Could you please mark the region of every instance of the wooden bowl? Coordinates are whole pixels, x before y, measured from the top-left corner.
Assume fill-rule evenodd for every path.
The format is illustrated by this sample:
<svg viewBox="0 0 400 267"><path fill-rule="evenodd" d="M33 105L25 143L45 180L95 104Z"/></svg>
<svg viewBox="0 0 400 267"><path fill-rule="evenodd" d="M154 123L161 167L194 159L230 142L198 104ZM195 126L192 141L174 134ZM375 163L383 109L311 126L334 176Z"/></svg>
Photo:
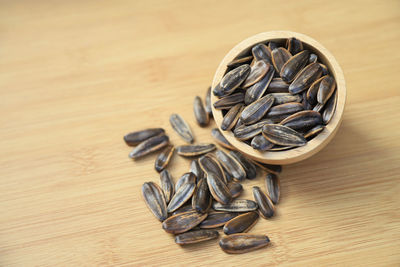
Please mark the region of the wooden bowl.
<svg viewBox="0 0 400 267"><path fill-rule="evenodd" d="M315 154L327 145L336 133L342 120L346 99L346 89L344 75L338 63L330 52L314 39L303 34L287 31L274 31L270 32L265 32L258 34L246 39L238 44L232 49L228 53L224 58L217 69L213 80L212 89L220 82L227 69L227 64L239 55L243 54L249 51L255 44L270 41L280 42L287 38L294 37L302 41L305 48L311 50L319 56L319 61L326 65L336 81L337 91L338 96L336 110L332 118L323 131L307 143L307 145L285 151L272 151L262 152L254 149L245 143L235 138L231 131L223 131L220 126L223 119L223 115L221 111L215 109L212 104L212 110L215 121L225 138L239 151L251 158L260 162L271 164L288 164L298 162L307 158ZM218 100L212 93L211 102L214 103Z"/></svg>

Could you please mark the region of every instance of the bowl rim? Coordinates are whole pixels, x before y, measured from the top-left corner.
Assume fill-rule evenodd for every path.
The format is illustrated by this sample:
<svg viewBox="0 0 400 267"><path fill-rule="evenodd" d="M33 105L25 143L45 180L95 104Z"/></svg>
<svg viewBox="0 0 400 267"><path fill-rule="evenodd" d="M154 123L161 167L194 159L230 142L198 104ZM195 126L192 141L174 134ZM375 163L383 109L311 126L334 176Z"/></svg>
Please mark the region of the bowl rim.
<svg viewBox="0 0 400 267"><path fill-rule="evenodd" d="M314 39L306 35L300 33L289 31L271 31L259 33L244 40L232 48L225 56L219 65L215 73L212 84L212 89L216 86L222 78L227 69L227 64L244 51L258 43L265 43L270 41L294 37L298 39L308 46L312 47L319 53L319 57L323 59L324 63L328 68L336 80L337 100L335 112L331 120L322 132L310 141L304 146L285 151L272 151L261 152L254 149L250 146L236 139L231 131L223 131L220 127L223 118L221 110L217 110L211 105L213 116L218 128L227 140L239 151L251 158L260 162L272 164L288 164L298 162L312 156L319 151L329 143L336 133L341 123L343 116L346 99L346 89L343 71L334 57L327 49ZM211 103L213 104L218 98L211 93Z"/></svg>

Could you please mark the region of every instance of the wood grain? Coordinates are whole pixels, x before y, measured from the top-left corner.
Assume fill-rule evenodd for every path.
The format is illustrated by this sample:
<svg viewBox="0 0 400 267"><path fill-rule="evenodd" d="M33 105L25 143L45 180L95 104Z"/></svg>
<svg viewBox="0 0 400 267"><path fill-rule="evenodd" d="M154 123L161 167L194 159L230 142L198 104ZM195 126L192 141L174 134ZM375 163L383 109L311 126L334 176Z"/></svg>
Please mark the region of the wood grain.
<svg viewBox="0 0 400 267"><path fill-rule="evenodd" d="M272 266L279 265L306 266L398 266L400 262L400 152L400 96L399 89L400 1L394 1L225 1L0 1L0 83L1 100L0 133L0 212L0 266L101 266L224 265ZM174 112L181 114L191 124L198 142L210 142L210 126L204 129L195 126L192 105L195 94L203 97L218 65L229 49L248 36L269 30L290 30L306 34L321 42L337 59L345 74L348 95L343 121L335 138L320 152L306 161L286 166L281 176L282 200L273 219L259 221L250 233L267 233L272 241L270 248L242 255L226 255L214 241L186 247L174 244L173 237L162 230L161 225L147 209L140 195L140 187L146 181L160 179L154 169L155 154L133 163L127 156L130 150L121 139L127 132L148 127L165 127L175 146L184 143L169 127L168 116ZM175 156L169 168L175 180L189 168L189 160ZM254 185L264 186L263 176L253 181L245 181L244 197L252 198L250 187Z"/></svg>

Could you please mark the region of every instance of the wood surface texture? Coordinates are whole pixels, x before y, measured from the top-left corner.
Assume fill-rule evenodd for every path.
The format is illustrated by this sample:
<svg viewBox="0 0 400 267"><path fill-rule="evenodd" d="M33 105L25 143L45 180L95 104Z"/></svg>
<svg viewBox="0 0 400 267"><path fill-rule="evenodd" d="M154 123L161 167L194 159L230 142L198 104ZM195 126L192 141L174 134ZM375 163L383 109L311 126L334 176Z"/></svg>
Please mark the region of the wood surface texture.
<svg viewBox="0 0 400 267"><path fill-rule="evenodd" d="M400 52L400 1L72 1L27 1L0 1L0 154L0 266L189 266L400 266ZM347 102L342 124L336 136L322 151L305 161L284 167L281 177L281 201L277 208L277 215L271 220L261 219L249 233L269 234L272 243L268 248L241 255L227 255L219 247L216 240L184 247L174 244L173 236L161 230L161 225L148 210L141 197L141 185L146 181L159 181L159 176L154 169L155 154L134 162L127 157L131 149L122 140L123 134L148 127L164 127L176 146L184 143L171 129L168 119L171 113L179 113L189 122L199 143L211 141L210 131L215 125L202 129L195 124L192 105L195 95L204 96L218 65L227 52L240 41L257 33L273 30L289 30L306 34L317 40L333 54L344 71L347 89ZM175 180L188 170L190 161L175 155L169 168ZM251 186L258 185L264 189L264 172L256 180L244 182L245 191L242 197L252 199Z"/></svg>

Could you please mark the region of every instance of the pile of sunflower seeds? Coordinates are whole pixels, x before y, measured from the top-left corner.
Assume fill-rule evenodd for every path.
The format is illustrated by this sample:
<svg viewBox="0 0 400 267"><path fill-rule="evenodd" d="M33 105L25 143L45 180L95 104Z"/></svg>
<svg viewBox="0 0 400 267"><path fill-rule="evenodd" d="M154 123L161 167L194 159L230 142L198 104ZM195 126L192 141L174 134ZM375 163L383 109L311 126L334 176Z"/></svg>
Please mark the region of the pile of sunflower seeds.
<svg viewBox="0 0 400 267"><path fill-rule="evenodd" d="M225 131L232 131L235 137L259 151L280 151L306 145L308 141L323 131L325 126L332 119L336 106L337 97L335 80L325 65L320 62L318 56L309 49L304 49L302 42L295 38L290 38L283 42L260 43L245 51L227 65L227 70L220 82L213 90L213 94L219 98L213 105L215 109L222 110L223 118L220 128Z"/></svg>

